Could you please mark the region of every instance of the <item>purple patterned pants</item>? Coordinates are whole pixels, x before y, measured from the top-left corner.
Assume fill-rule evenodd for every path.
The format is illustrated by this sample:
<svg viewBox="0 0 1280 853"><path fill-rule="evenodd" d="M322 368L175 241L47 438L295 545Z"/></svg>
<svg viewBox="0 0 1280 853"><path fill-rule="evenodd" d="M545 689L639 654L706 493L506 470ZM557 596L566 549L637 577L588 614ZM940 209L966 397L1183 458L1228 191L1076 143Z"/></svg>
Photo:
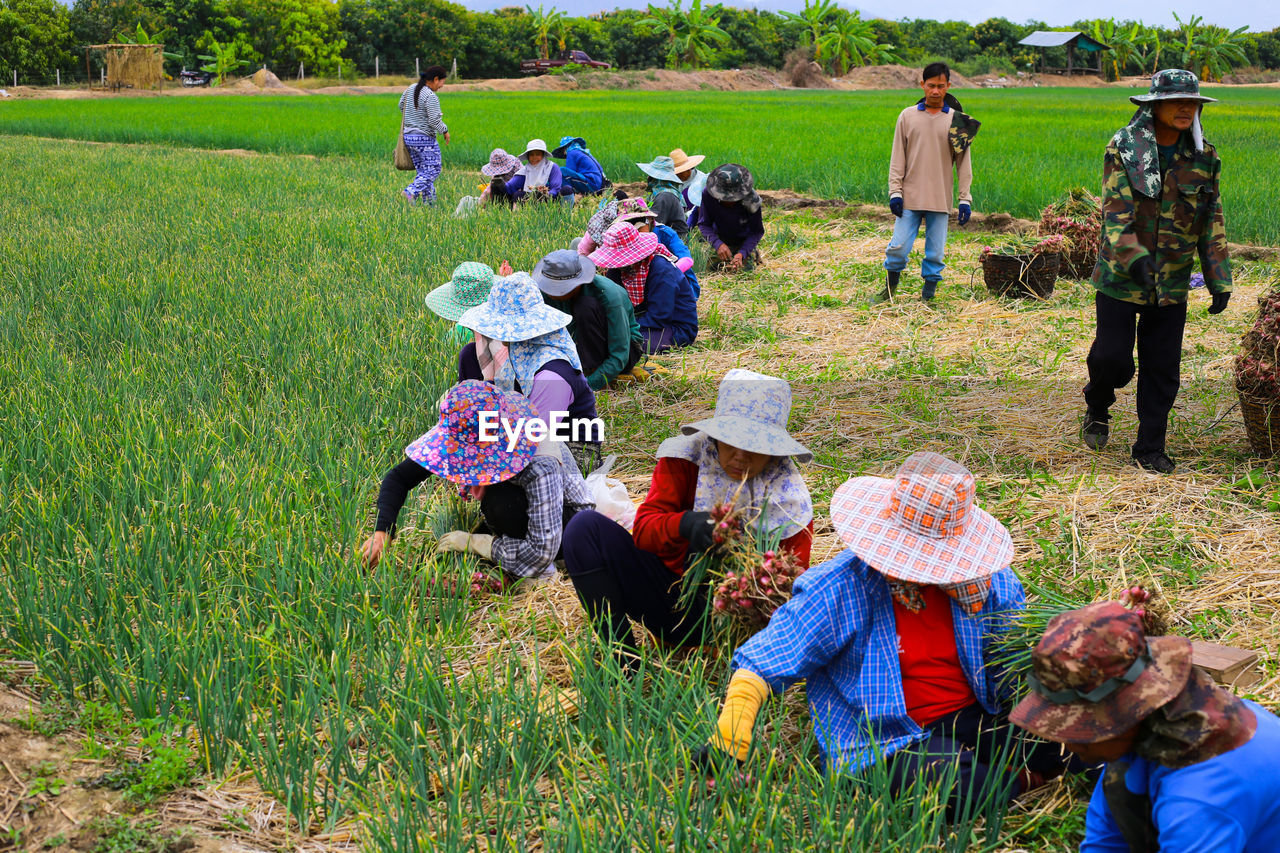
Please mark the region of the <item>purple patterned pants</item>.
<svg viewBox="0 0 1280 853"><path fill-rule="evenodd" d="M416 170L415 179L403 192L410 201L423 200L429 203L434 203L436 199L434 184L442 169L442 159L438 141L435 137L415 132L405 132L404 141Z"/></svg>

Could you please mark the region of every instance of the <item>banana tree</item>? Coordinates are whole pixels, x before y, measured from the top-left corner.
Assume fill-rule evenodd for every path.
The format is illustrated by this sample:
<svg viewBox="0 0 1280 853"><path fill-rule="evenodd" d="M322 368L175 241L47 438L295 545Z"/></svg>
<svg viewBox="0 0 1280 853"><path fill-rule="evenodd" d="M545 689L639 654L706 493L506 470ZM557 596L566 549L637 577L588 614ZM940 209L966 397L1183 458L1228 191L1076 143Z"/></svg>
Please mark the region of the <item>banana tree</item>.
<svg viewBox="0 0 1280 853"><path fill-rule="evenodd" d="M828 19L835 14L838 8L833 0L805 0L804 9L799 13L784 11L778 13L790 24L802 27L801 45L806 47L812 44L816 49L820 40L827 31Z"/></svg>
<svg viewBox="0 0 1280 853"><path fill-rule="evenodd" d="M546 11L541 3L536 10L531 6L526 6L526 10L531 17L534 28L534 43L539 49L541 59L549 59L549 43L550 33L558 28L563 32L564 14L553 6ZM563 45L562 35L559 42Z"/></svg>
<svg viewBox="0 0 1280 853"><path fill-rule="evenodd" d="M673 66L681 62L689 67L696 68L708 63L714 58L716 46L728 43L731 37L718 25L723 8L719 3L703 8L701 0L694 0L688 10L684 10L682 0L671 0L667 8L649 6L649 16L637 23L655 26L666 31L668 38L668 64Z"/></svg>
<svg viewBox="0 0 1280 853"><path fill-rule="evenodd" d="M116 41L121 44L152 45L162 45L163 43L159 33L150 36L139 23L135 32L131 34L121 33L116 36ZM184 58L182 54L170 52L162 52L162 56L167 59L180 61Z"/></svg>
<svg viewBox="0 0 1280 853"><path fill-rule="evenodd" d="M217 78L216 85L224 82L226 77L249 64L248 60L237 58L238 45L234 43L224 45L215 40L211 40L207 48L210 54L201 54L196 57L206 62L199 70L215 74Z"/></svg>
<svg viewBox="0 0 1280 853"><path fill-rule="evenodd" d="M817 42L816 59L821 64L829 60L837 76L842 76L854 65L864 65L866 55L875 50L874 30L870 22L861 19L860 12L856 11L852 13L838 13L826 31Z"/></svg>
<svg viewBox="0 0 1280 853"><path fill-rule="evenodd" d="M1196 45L1195 67L1201 78L1207 81L1219 80L1234 67L1248 64L1244 35L1248 26L1243 26L1233 31L1229 31L1221 27L1211 25L1201 28L1197 36Z"/></svg>

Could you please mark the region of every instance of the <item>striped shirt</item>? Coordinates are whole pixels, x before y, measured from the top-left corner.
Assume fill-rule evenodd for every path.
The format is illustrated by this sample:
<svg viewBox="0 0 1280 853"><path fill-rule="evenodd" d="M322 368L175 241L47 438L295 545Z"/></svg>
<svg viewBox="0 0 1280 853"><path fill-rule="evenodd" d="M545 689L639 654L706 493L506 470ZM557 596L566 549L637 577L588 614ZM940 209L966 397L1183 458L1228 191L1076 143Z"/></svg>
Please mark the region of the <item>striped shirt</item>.
<svg viewBox="0 0 1280 853"><path fill-rule="evenodd" d="M744 668L763 678L776 693L798 680L807 679L806 689L815 730L829 771L853 773L927 736L908 714L899 662L897 629L890 590L884 577L848 550L835 558L806 571L795 580L792 599L775 613L767 627L740 647L733 657L733 669ZM979 615L967 615L952 601L954 628L961 667L978 701L988 713L998 713L997 674L989 671L987 661L993 635L1008 629L1007 614L1016 614L1026 606L1022 585L1010 568L992 574L992 590Z"/></svg>
<svg viewBox="0 0 1280 853"><path fill-rule="evenodd" d="M442 119L442 112L437 94L426 85L422 86L418 99L418 106L414 107L414 90L418 84L414 84L407 88L400 99L399 106L402 116L402 126L406 132L418 132L432 137L444 134L449 130Z"/></svg>

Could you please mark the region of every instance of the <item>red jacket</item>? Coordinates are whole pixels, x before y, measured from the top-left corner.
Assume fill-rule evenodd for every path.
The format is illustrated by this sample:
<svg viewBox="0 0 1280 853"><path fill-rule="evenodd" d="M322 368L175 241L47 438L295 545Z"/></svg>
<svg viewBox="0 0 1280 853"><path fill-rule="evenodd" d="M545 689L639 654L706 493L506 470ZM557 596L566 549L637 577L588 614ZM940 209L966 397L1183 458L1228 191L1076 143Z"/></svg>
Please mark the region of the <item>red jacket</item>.
<svg viewBox="0 0 1280 853"><path fill-rule="evenodd" d="M679 534L679 524L683 513L693 508L698 474L698 467L690 461L672 457L659 458L653 473L649 492L637 512L633 526L633 537L637 546L658 556L674 574L681 575L685 572L689 541ZM808 569L813 533L813 523L811 519L807 527L781 542L781 547L793 553L804 568Z"/></svg>

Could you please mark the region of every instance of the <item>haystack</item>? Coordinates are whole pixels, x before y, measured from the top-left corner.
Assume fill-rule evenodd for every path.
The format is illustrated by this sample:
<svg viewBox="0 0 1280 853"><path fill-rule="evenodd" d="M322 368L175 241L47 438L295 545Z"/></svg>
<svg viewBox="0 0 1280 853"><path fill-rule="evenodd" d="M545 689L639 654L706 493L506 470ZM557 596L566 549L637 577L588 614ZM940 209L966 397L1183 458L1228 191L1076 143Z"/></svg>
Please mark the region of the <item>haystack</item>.
<svg viewBox="0 0 1280 853"><path fill-rule="evenodd" d="M254 73L250 78L253 83L260 88L285 88L285 86L275 74L264 67Z"/></svg>
<svg viewBox="0 0 1280 853"><path fill-rule="evenodd" d="M104 54L106 69L106 84L112 88L131 88L140 89L149 88L159 85L163 78L163 44L103 44L88 46L87 50L100 50Z"/></svg>

